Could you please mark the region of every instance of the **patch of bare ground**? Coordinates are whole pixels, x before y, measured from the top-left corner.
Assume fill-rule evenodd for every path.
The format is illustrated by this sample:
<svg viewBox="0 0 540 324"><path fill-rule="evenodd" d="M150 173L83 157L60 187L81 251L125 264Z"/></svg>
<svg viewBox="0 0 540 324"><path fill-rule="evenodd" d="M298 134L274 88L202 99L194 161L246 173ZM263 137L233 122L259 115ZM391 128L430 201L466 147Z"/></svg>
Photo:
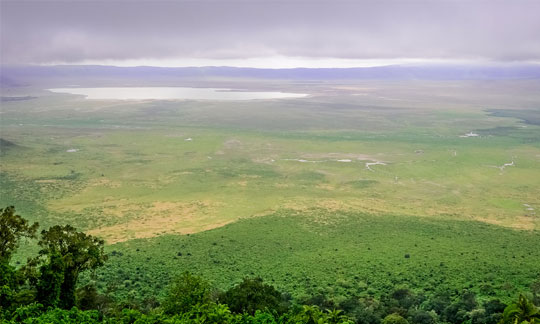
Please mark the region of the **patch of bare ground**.
<svg viewBox="0 0 540 324"><path fill-rule="evenodd" d="M113 205L103 209L104 214L124 221L120 224L93 229L87 233L101 237L109 244L126 241L131 239L150 238L165 234L186 234L195 233L221 227L235 221L234 219L223 220L218 217L218 211L224 204L208 201L182 202L162 202L155 202L149 206L137 205L126 203ZM312 221L316 223L330 225L340 220L339 211L348 212L363 212L375 215L393 214L414 215L425 217L459 217L459 215L469 215L468 220L475 220L499 226L510 227L523 230L534 230L536 226L534 217L526 216L517 217L513 223L503 219L489 218L484 215L475 215L469 210L461 209L455 206L451 208L446 208L437 204L431 205L426 205L425 201L417 201L418 206L413 205L406 208L389 208L388 203L384 199L368 197L343 199L325 198L315 199L311 198L288 200L264 211L251 216L256 217L268 215L280 209L287 209L305 215L310 215ZM321 209L330 213L311 213L315 209ZM138 215L135 219L124 216L129 213ZM324 189L333 190L332 186L327 187L323 184Z"/></svg>
<svg viewBox="0 0 540 324"><path fill-rule="evenodd" d="M481 217L476 219L476 220L482 222L494 225L497 225L502 226L502 222L499 220L487 218L484 218Z"/></svg>
<svg viewBox="0 0 540 324"><path fill-rule="evenodd" d="M35 180L36 183L55 183L59 182L59 180L53 179L38 179L40 180Z"/></svg>
<svg viewBox="0 0 540 324"><path fill-rule="evenodd" d="M133 203L127 199L119 199L112 196L107 196L109 197L104 197L103 202L99 206L103 213L108 216L115 217L119 217L127 213L127 212L138 211L142 206ZM94 203L67 203L64 201L57 200L49 203L48 208L52 210L56 210L61 212L80 213L86 209L95 205Z"/></svg>
<svg viewBox="0 0 540 324"><path fill-rule="evenodd" d="M289 188L294 186L292 184L284 183L276 183L275 182L274 187L279 188Z"/></svg>
<svg viewBox="0 0 540 324"><path fill-rule="evenodd" d="M379 208L383 202L377 199L365 198L359 199L341 199L323 198L315 200L310 199L289 201L285 202L280 207L301 212L305 212L311 209L323 209L331 212L342 211L359 211L371 213L380 213L385 210Z"/></svg>
<svg viewBox="0 0 540 324"><path fill-rule="evenodd" d="M272 164L277 158L276 156L272 156L270 157L262 157L254 158L253 157L252 162L257 163Z"/></svg>
<svg viewBox="0 0 540 324"><path fill-rule="evenodd" d="M306 153L301 155L302 158L309 159L350 159L363 160L376 161L379 159L371 155L362 154L354 153Z"/></svg>
<svg viewBox="0 0 540 324"><path fill-rule="evenodd" d="M117 188L121 187L121 183L118 181L113 181L109 179L105 178L96 178L98 179L93 179L89 181L88 186L91 187L102 187L113 188Z"/></svg>
<svg viewBox="0 0 540 324"><path fill-rule="evenodd" d="M533 230L535 229L535 225L534 218L530 216L520 216L515 220L517 221L512 224L512 227L519 229L526 230Z"/></svg>
<svg viewBox="0 0 540 324"><path fill-rule="evenodd" d="M253 179L258 179L262 177L259 175L242 174L241 174L238 176L242 178Z"/></svg>
<svg viewBox="0 0 540 324"><path fill-rule="evenodd" d="M326 190L331 191L335 190L335 186L329 184L321 183L319 184L317 184L316 187L318 189Z"/></svg>
<svg viewBox="0 0 540 324"><path fill-rule="evenodd" d="M105 204L102 208L103 214L107 216L107 217L111 217L115 219L121 219L126 217L126 215L141 212L144 208L143 206L136 204L131 203L125 199L118 201L113 199L109 204Z"/></svg>
<svg viewBox="0 0 540 324"><path fill-rule="evenodd" d="M228 150L237 149L241 149L243 145L242 142L236 139L227 139L223 144L223 148Z"/></svg>
<svg viewBox="0 0 540 324"><path fill-rule="evenodd" d="M125 241L132 239L149 238L161 235L174 233L179 234L188 234L223 226L231 221L216 220L213 215L220 204L207 201L198 201L194 202L154 202L151 207L141 210L140 214L141 216L116 225L101 227L86 232L89 234L103 238L108 244L112 244ZM116 213L123 213L119 209Z"/></svg>
<svg viewBox="0 0 540 324"><path fill-rule="evenodd" d="M537 229L537 226L535 222L535 218L530 216L519 216L514 219L510 220L507 218L502 220L493 218L481 217L472 217L472 219L478 221L494 225L521 230L531 231Z"/></svg>
<svg viewBox="0 0 540 324"><path fill-rule="evenodd" d="M536 230L538 227L538 219L530 215L520 216L511 220L509 215L501 215L486 218L485 211L476 211L469 208L462 208L458 206L447 206L435 203L431 204L423 200L409 200L408 204L389 206L387 201L383 198L365 197L360 198L338 199L329 198L313 199L303 199L287 200L278 207L310 215L309 211L313 209L323 209L329 211L331 216L334 212L345 211L363 212L378 215L392 214L397 215L407 215L419 217L452 219L473 220L499 226L525 230ZM332 224L333 221L326 216L324 220L313 220L317 222Z"/></svg>
<svg viewBox="0 0 540 324"><path fill-rule="evenodd" d="M247 181L243 180L245 181L240 181L235 183L234 185L236 186L243 187L247 187L248 185L248 181Z"/></svg>

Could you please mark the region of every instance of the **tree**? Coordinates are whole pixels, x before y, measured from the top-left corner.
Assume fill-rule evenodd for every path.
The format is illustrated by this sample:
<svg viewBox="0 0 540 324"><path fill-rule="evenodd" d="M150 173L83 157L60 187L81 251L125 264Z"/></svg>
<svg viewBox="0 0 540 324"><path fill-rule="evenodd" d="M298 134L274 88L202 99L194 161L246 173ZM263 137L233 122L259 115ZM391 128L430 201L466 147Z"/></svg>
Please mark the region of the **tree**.
<svg viewBox="0 0 540 324"><path fill-rule="evenodd" d="M325 315L318 306L312 305L313 306L304 305L301 310L294 318L294 323L315 324L326 323Z"/></svg>
<svg viewBox="0 0 540 324"><path fill-rule="evenodd" d="M101 313L109 312L112 306L112 301L110 297L106 295L99 293L95 283L93 282L82 287L78 288L76 294L77 298L77 308L84 310L97 310ZM152 309L156 308L158 305L157 303L152 301L152 298L149 298L141 303L149 309L145 310L148 312Z"/></svg>
<svg viewBox="0 0 540 324"><path fill-rule="evenodd" d="M464 291L460 297L460 299L447 307L442 314L444 319L448 322L456 324L461 323L465 321L470 319L470 312L475 309L477 305L476 298L475 294L470 291Z"/></svg>
<svg viewBox="0 0 540 324"><path fill-rule="evenodd" d="M0 262L0 312L6 308L10 307L12 304L14 299L14 295L18 285L17 282L15 269L7 262Z"/></svg>
<svg viewBox="0 0 540 324"><path fill-rule="evenodd" d="M188 272L183 272L173 283L163 304L164 311L168 314L180 314L188 312L197 304L206 304L210 302L210 285L205 281L203 279Z"/></svg>
<svg viewBox="0 0 540 324"><path fill-rule="evenodd" d="M411 321L416 324L435 324L437 321L436 315L434 311L428 312L424 310L419 309L409 310L411 317Z"/></svg>
<svg viewBox="0 0 540 324"><path fill-rule="evenodd" d="M10 263L12 255L16 250L22 238L35 238L35 234L39 225L36 223L30 225L28 221L20 216L15 214L15 208L12 206L0 209L0 310L10 307L15 299L20 286L24 281L20 271L16 270Z"/></svg>
<svg viewBox="0 0 540 324"><path fill-rule="evenodd" d="M12 205L3 209L0 209L0 261L9 261L12 255L17 248L21 239L25 237L28 238L35 238L37 229L39 225L36 223L30 225L28 221L20 216L15 214L15 209Z"/></svg>
<svg viewBox="0 0 540 324"><path fill-rule="evenodd" d="M227 305L210 302L210 303L201 304L199 303L193 306L188 312L181 315L182 320L181 323L194 323L217 324L232 323L234 317L231 313Z"/></svg>
<svg viewBox="0 0 540 324"><path fill-rule="evenodd" d="M391 299L392 298L398 302L399 307L406 309L409 309L415 302L415 297L413 293L409 290L405 288L395 290L391 295Z"/></svg>
<svg viewBox="0 0 540 324"><path fill-rule="evenodd" d="M326 312L326 322L331 324L346 323L351 323L350 319L345 315L344 315L342 310L335 310L337 309L329 310L329 308Z"/></svg>
<svg viewBox="0 0 540 324"><path fill-rule="evenodd" d="M322 309L332 309L336 308L335 302L332 300L327 298L324 294L325 293L317 293L319 294L310 297L306 299L301 300L301 303L307 305L315 305L321 308Z"/></svg>
<svg viewBox="0 0 540 324"><path fill-rule="evenodd" d="M49 262L40 266L40 277L36 284L37 292L36 298L42 305L56 307L60 299L61 289L64 277L64 263L61 256L58 252L54 252L49 255Z"/></svg>
<svg viewBox="0 0 540 324"><path fill-rule="evenodd" d="M443 290L435 293L435 295L428 300L426 309L435 311L438 315L439 315L443 314L444 310L451 304L451 300L449 292L447 290Z"/></svg>
<svg viewBox="0 0 540 324"><path fill-rule="evenodd" d="M280 314L284 313L288 310L288 306L280 292L270 285L264 284L262 278L244 278L242 282L226 291L220 298L220 302L228 304L231 310L236 313L247 313L253 315L257 310L266 311L264 310L275 311Z"/></svg>
<svg viewBox="0 0 540 324"><path fill-rule="evenodd" d="M483 307L485 311L484 313L484 317L482 320L483 323L488 324L495 324L499 322L502 318L502 314L504 310L507 306L499 300L497 299L493 299L488 301L483 304Z"/></svg>
<svg viewBox="0 0 540 324"><path fill-rule="evenodd" d="M409 324L409 322L404 318L400 315L396 313L394 313L389 315L388 315L383 319L382 324Z"/></svg>
<svg viewBox="0 0 540 324"><path fill-rule="evenodd" d="M86 234L82 232L77 232L75 228L69 225L61 226L52 226L49 230L42 231L40 240L38 243L41 248L39 252L40 260L46 259L46 264L40 267L41 273L37 283L38 295L40 290L45 293L45 289L52 292L48 294L42 294L41 297L47 299L46 303L68 309L75 305L75 290L78 279L80 273L89 270L93 270L103 265L107 258L104 252L104 241L98 238ZM59 290L59 294L53 293ZM58 298L57 302L53 298Z"/></svg>
<svg viewBox="0 0 540 324"><path fill-rule="evenodd" d="M536 306L540 306L540 279L539 279L532 283L530 288L533 295L533 302Z"/></svg>
<svg viewBox="0 0 540 324"><path fill-rule="evenodd" d="M503 313L503 316L499 324L519 324L523 323L538 324L540 323L540 310L531 302L524 296L520 295L517 303L513 303L506 307Z"/></svg>

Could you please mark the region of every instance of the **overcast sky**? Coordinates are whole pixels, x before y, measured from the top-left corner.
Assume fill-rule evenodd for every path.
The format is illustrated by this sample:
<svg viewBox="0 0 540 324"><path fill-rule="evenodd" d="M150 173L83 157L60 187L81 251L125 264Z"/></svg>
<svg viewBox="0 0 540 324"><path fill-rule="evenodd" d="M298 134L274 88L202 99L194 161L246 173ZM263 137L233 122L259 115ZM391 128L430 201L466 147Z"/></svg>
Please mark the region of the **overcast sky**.
<svg viewBox="0 0 540 324"><path fill-rule="evenodd" d="M3 64L23 64L90 63L124 65L194 66L201 65L221 65L271 67L314 66L351 66L376 65L399 62L540 62L540 1L509 0L467 1L361 1L166 1L11 1L1 0L1 59Z"/></svg>

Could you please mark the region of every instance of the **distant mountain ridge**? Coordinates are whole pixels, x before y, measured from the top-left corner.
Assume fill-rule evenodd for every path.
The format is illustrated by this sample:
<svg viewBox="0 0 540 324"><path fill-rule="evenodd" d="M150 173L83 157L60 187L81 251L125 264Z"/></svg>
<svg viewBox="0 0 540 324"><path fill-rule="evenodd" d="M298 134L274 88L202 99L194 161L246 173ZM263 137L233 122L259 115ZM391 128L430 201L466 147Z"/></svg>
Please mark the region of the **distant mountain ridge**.
<svg viewBox="0 0 540 324"><path fill-rule="evenodd" d="M528 65L446 65L396 65L373 67L351 68L307 68L269 69L230 67L151 67L147 66L133 67L123 67L92 65L24 66L2 66L0 70L2 79L10 82L2 82L2 86L17 84L13 80L19 81L36 78L92 78L97 77L122 78L232 78L273 79L300 80L398 80L455 80L518 79L540 79L540 65Z"/></svg>

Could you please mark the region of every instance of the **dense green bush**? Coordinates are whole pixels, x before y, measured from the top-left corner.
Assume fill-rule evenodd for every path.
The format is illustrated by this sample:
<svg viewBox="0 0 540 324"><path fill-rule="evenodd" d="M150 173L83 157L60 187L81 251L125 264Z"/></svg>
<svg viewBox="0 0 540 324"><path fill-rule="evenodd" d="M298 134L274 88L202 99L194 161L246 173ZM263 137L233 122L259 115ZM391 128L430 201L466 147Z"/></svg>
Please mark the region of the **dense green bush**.
<svg viewBox="0 0 540 324"><path fill-rule="evenodd" d="M140 299L119 299L97 288L112 284L95 281L75 289L79 273L86 270L92 270L102 265L106 259L102 241L77 231L71 227L55 226L41 233L39 257L32 259L24 266L16 268L9 263L21 237L33 237L33 227L20 217L15 215L13 207L2 210L1 234L9 242L4 247L0 268L0 323L110 323L143 324L171 323L240 324L344 324L348 323L371 324L436 324L440 323L463 324L540 324L540 312L538 308L540 282L532 283L529 296L520 295L518 301L507 306L497 298L479 299L476 293L468 289L460 290L442 287L432 293L401 287L389 287L380 293L360 283L356 292L338 296L319 290L301 299L291 299L289 294L283 293L259 277L246 277L238 284L222 292L198 275L186 271L171 281L168 286L159 288L168 291L164 297ZM350 286L347 280L342 280L327 288ZM137 281L126 279L132 286L137 286Z"/></svg>
<svg viewBox="0 0 540 324"><path fill-rule="evenodd" d="M242 313L246 313L254 315L256 311L267 311L273 313L282 314L286 312L288 308L288 303L284 296L272 286L265 284L261 278L245 278L241 283L233 287L220 296L219 301L228 305L233 312L241 314Z"/></svg>
<svg viewBox="0 0 540 324"><path fill-rule="evenodd" d="M400 315L396 313L393 313L388 315L383 319L382 324L409 324L409 322L404 318Z"/></svg>
<svg viewBox="0 0 540 324"><path fill-rule="evenodd" d="M168 295L163 304L163 308L165 313L173 315L176 314L188 313L194 307L198 305L207 305L210 301L210 285L205 281L203 279L188 272L185 272L177 278L173 283L169 291Z"/></svg>

